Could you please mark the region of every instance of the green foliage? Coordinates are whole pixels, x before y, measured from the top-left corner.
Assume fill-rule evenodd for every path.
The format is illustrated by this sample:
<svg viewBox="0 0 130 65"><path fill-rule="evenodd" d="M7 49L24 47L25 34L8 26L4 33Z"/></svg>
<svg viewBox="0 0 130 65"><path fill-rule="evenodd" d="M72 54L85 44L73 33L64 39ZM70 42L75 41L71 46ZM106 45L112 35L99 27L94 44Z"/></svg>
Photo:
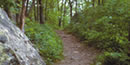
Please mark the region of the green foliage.
<svg viewBox="0 0 130 65"><path fill-rule="evenodd" d="M13 0L0 0L0 7L4 9L8 9L11 13L18 13L19 11L17 7L18 4L19 6L22 5L15 2L17 1Z"/></svg>
<svg viewBox="0 0 130 65"><path fill-rule="evenodd" d="M129 7L130 5L128 4L128 0L107 0L105 4L101 6L94 7L88 8L83 10L83 12L80 12L71 19L73 19L68 29L79 37L82 38L80 39L89 45L92 46L94 46L99 49L104 51L108 51L110 53L104 53L103 57L103 61L100 62L104 65L128 65L126 59L128 51L129 52L128 48L129 44L128 37L128 20L130 12L128 12L129 10L128 6Z"/></svg>
<svg viewBox="0 0 130 65"><path fill-rule="evenodd" d="M64 16L62 20L62 25L63 26L59 27L59 18L57 17L62 17L58 15L61 15L59 11L55 11L51 10L53 11L49 11L47 17L47 19L46 23L51 27L55 29L61 29L65 28L68 24L69 18L68 16Z"/></svg>
<svg viewBox="0 0 130 65"><path fill-rule="evenodd" d="M104 54L99 56L98 59L97 64L99 64L100 63L102 65L129 65L130 63L128 60L129 59L130 59L130 57L128 57L126 54L114 52L109 53L111 52L105 52ZM101 63L101 62L102 62L103 63Z"/></svg>
<svg viewBox="0 0 130 65"><path fill-rule="evenodd" d="M14 1L12 0L0 0L0 7L7 6L13 6L14 5Z"/></svg>
<svg viewBox="0 0 130 65"><path fill-rule="evenodd" d="M121 29L120 25L118 24L119 23L115 24L115 21L114 21L108 17L103 17L101 18L95 22L90 25L94 26L90 28L92 29L88 29L87 32L88 34L84 37L88 40L86 42L91 45L94 44L95 44L96 47L104 50L119 51L124 50L122 49L126 48L126 45L128 45L128 41L126 37L127 35L128 37L127 28L128 27L123 26L127 29L123 30L124 28ZM125 25L128 26L128 24L122 23L123 25L121 26Z"/></svg>
<svg viewBox="0 0 130 65"><path fill-rule="evenodd" d="M54 28L57 29L59 28L58 23L58 11L49 11L47 17L47 24L48 24Z"/></svg>
<svg viewBox="0 0 130 65"><path fill-rule="evenodd" d="M43 25L39 24L35 22L29 22L31 23L27 23L26 27L25 30L26 28L26 33L27 35L34 44L36 48L38 48L40 52L41 56L43 56L44 57L46 62L48 65L52 65L52 63L63 58L62 54L63 52L62 41L61 40L57 35L52 28L48 27L49 26L45 24Z"/></svg>
<svg viewBox="0 0 130 65"><path fill-rule="evenodd" d="M104 6L100 6L95 8L91 8L88 10L84 10L84 12L83 13L79 13L76 17L75 15L70 25L71 28L68 29L70 29L81 38L86 42L87 42L87 44L96 46L98 48L102 50L113 51L121 51L125 48L127 48L128 42L127 38L128 34L128 24L127 20L128 12L128 5L123 5L127 2L123 1L121 1L121 0L117 2L117 0L113 0L115 1L110 1ZM121 9L121 10L123 11L119 12L117 11ZM116 8L112 6L114 6L119 6ZM109 4L111 3L111 5L107 5Z"/></svg>

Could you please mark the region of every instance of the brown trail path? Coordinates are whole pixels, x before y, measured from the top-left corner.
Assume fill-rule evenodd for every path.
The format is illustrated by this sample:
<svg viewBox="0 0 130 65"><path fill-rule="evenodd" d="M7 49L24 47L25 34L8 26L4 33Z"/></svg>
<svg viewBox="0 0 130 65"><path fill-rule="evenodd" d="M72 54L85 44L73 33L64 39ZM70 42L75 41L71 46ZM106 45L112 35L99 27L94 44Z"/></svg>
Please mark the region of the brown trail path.
<svg viewBox="0 0 130 65"><path fill-rule="evenodd" d="M98 51L93 48L89 47L88 47L85 45L80 43L78 39L72 35L70 34L68 34L63 31L57 31L56 30L57 34L60 34L58 35L62 38L64 47L64 60L62 60L54 64L55 65L90 65L94 62L92 61L95 60L97 53L100 53Z"/></svg>

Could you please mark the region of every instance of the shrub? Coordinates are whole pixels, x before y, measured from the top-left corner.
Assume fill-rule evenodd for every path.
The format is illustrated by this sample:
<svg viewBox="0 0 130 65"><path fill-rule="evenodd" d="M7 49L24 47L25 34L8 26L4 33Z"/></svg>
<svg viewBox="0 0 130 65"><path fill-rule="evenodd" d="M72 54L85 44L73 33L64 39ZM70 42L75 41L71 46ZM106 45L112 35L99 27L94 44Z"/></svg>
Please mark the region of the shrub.
<svg viewBox="0 0 130 65"><path fill-rule="evenodd" d="M127 60L130 59L126 54L114 52L105 52L104 54L99 56L98 59L97 65L99 63L102 65L129 65L130 62Z"/></svg>
<svg viewBox="0 0 130 65"><path fill-rule="evenodd" d="M128 18L130 17L128 13L129 7L127 0L107 0L103 6L101 6L101 5L94 8L93 7L85 9L81 12L78 13L78 15L73 16L71 23L68 27L69 30L77 36L80 37L81 40L87 44L91 46L93 46L103 51L106 51L110 53L105 53L102 55L103 61L100 62L104 65L128 65L126 57L128 57L127 53L128 53L129 50L128 49L129 44L128 39Z"/></svg>
<svg viewBox="0 0 130 65"><path fill-rule="evenodd" d="M89 45L94 46L97 48L102 49L100 50L113 51L118 51L120 52L126 50L128 45L128 39L127 41L128 31L128 24L127 20L128 12L128 5L126 4L126 0L125 1L119 0L112 0L114 1L108 0L105 4L104 6L98 6L95 8L90 8L78 14L71 19L73 19L69 27L70 27L71 32L72 32L78 36L85 42ZM120 8L121 10L119 13ZM117 7L114 7L115 6Z"/></svg>
<svg viewBox="0 0 130 65"><path fill-rule="evenodd" d="M62 41L61 40L57 35L52 28L51 28L46 24L39 24L35 22L29 22L31 23L27 23L26 27L25 25L26 29L25 27L26 31L26 33L27 35L34 44L37 49L38 47L40 55L44 57L45 60L48 65L52 65L52 63L63 58L62 52L63 53Z"/></svg>

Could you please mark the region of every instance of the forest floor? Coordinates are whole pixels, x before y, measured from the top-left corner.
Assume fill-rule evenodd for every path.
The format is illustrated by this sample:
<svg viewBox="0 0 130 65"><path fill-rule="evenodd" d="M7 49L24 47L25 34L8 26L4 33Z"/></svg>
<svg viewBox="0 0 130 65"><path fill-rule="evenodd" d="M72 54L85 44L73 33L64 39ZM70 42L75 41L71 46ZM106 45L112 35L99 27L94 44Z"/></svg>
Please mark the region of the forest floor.
<svg viewBox="0 0 130 65"><path fill-rule="evenodd" d="M96 58L97 54L98 56L99 51L94 49L94 48L86 46L86 45L80 42L80 40L71 34L68 34L64 31L56 31L57 33L62 39L64 47L64 60L59 61L53 65L91 65Z"/></svg>

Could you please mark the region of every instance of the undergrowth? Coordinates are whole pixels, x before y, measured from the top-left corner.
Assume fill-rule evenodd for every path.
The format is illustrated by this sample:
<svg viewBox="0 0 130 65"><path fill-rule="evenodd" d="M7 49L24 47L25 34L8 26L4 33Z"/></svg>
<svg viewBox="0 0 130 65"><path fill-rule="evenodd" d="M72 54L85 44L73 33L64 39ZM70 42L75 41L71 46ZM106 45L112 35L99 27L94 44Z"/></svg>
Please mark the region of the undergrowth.
<svg viewBox="0 0 130 65"><path fill-rule="evenodd" d="M27 23L25 27L26 27L25 30L27 32L25 32L30 39L34 44L35 47L38 48L40 55L44 57L45 61L47 64L48 65L53 65L53 62L57 62L55 61L60 60L63 58L63 54L61 53L63 53L63 49L62 42L58 35L54 32L54 30L46 24L39 24L35 22L32 22L28 21L31 23Z"/></svg>
<svg viewBox="0 0 130 65"><path fill-rule="evenodd" d="M96 47L96 48L101 50L104 51L104 54L97 58L97 63L96 61L95 65L130 65L129 49L128 32L128 22L130 22L130 18L129 20L130 14L129 16L130 12L128 11L129 9L128 0L109 0L103 5L97 6L93 8L94 7L87 8L73 16L71 23L68 27L67 29L71 32L75 34L76 36L80 37L81 41L82 41L89 45L90 46Z"/></svg>

